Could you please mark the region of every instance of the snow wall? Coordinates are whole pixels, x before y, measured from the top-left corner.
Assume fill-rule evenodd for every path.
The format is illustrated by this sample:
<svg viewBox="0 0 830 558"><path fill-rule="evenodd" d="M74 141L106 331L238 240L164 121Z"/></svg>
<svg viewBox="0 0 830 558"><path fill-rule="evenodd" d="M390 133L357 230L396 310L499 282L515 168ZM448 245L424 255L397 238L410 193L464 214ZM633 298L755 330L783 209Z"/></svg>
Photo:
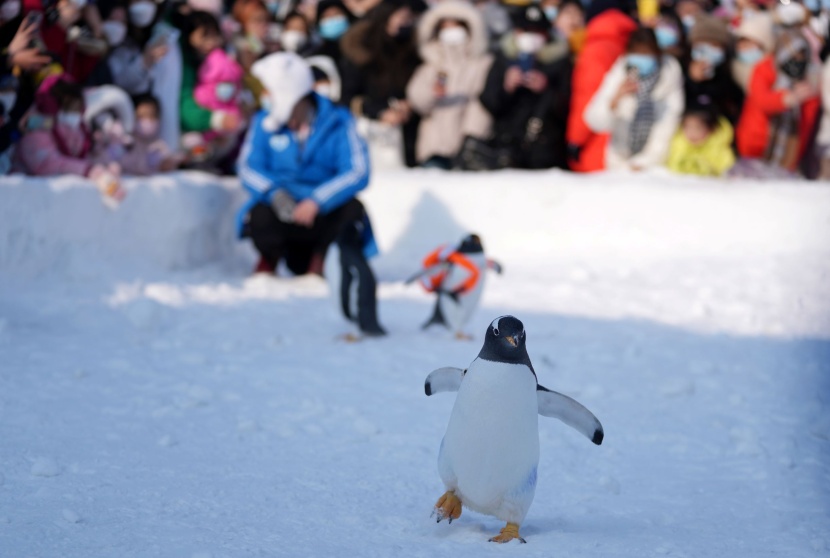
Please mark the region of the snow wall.
<svg viewBox="0 0 830 558"><path fill-rule="evenodd" d="M382 253L375 264L382 278L390 280L404 278L430 249L473 231L482 234L487 250L507 265L548 268L551 261L588 261L597 265L708 257L763 258L821 252L830 255L830 191L826 184L729 182L662 175L573 175L559 171L537 172L504 171L485 174L465 174L418 170L376 172L369 188L360 196L369 209ZM29 278L54 273L80 279L97 276L151 275L218 264L236 276L248 273L255 257L249 243L235 239L235 214L247 196L236 181L193 171L155 177L125 179L128 197L117 211L104 207L91 183L75 177L37 179L18 176L0 178L0 273Z"/></svg>

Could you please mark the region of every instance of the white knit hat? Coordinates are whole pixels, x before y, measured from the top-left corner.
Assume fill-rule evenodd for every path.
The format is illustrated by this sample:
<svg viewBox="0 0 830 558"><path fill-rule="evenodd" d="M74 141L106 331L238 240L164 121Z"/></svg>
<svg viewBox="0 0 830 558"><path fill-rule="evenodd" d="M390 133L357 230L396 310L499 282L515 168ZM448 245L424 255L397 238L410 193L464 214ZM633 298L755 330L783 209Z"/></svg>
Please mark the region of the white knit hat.
<svg viewBox="0 0 830 558"><path fill-rule="evenodd" d="M765 52L769 53L773 51L775 47L775 39L773 19L768 15L763 13L759 13L748 17L744 17L741 23L735 32L736 39L749 39L761 45Z"/></svg>
<svg viewBox="0 0 830 558"><path fill-rule="evenodd" d="M111 85L105 85L84 90L84 100L85 104L84 121L89 126L96 117L107 112L112 112L128 134L133 132L134 124L134 110L133 103L129 95L118 87Z"/></svg>
<svg viewBox="0 0 830 558"><path fill-rule="evenodd" d="M314 83L313 74L309 64L295 53L279 52L265 57L254 63L251 69L252 74L260 81L266 91L271 104L269 114L263 121L263 126L266 131L275 131L282 127L288 120L297 102L306 96L312 91Z"/></svg>

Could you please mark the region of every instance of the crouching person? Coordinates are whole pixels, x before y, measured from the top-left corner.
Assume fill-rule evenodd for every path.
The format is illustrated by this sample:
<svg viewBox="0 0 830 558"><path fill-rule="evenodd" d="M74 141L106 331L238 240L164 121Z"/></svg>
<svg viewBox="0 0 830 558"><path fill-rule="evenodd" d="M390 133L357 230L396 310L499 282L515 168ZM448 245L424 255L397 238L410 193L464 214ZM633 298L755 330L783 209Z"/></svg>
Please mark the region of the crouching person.
<svg viewBox="0 0 830 558"><path fill-rule="evenodd" d="M239 213L241 236L251 238L261 258L256 271L273 273L282 259L293 274L313 273L322 275L324 258L330 244L339 238L340 242L359 243L361 257L371 256L375 247L365 210L354 196L368 185L370 169L366 145L356 132L354 120L348 109L336 106L329 100L313 92L314 79L311 69L305 61L294 53L275 53L252 65L252 74L263 84L262 110L255 115L241 152L237 174L252 197ZM375 328L382 333L374 318L374 291L370 307ZM343 233L356 227L363 232L359 235ZM370 274L368 265L359 267Z"/></svg>

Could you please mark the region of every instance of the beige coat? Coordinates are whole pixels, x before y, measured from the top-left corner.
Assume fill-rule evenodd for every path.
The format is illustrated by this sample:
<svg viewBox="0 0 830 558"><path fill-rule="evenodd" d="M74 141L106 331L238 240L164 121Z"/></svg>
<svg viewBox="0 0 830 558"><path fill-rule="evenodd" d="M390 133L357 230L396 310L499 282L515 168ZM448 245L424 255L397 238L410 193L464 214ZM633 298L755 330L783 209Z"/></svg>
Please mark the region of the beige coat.
<svg viewBox="0 0 830 558"><path fill-rule="evenodd" d="M479 101L493 58L487 51L488 43L486 28L481 13L470 4L456 0L445 0L428 11L422 18L418 28L419 51L424 62L416 71L407 87L407 97L414 111L422 116L416 148L418 162L423 162L434 156L454 157L458 152L465 137L489 138L492 133L492 117ZM441 19L455 19L465 22L470 32L470 38L466 44L458 47L446 47L437 40L437 26ZM434 90L441 74L445 77L446 96L437 98Z"/></svg>

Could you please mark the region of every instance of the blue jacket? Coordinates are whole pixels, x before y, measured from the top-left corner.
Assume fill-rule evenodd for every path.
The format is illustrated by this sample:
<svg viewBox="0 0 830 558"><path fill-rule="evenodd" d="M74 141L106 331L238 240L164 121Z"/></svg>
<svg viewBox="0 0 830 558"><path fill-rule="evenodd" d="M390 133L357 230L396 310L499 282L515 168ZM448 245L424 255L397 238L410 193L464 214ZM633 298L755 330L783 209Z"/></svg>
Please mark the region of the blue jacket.
<svg viewBox="0 0 830 558"><path fill-rule="evenodd" d="M327 99L315 94L317 111L311 132L302 151L297 143L292 132L285 127L273 133L263 130L262 121L268 114L264 111L257 113L252 122L240 154L237 171L243 186L251 194L251 198L238 215L237 224L241 233L244 218L256 203L269 203L276 190L283 189L297 202L310 198L318 204L321 214L329 213L347 202L368 185L370 173L370 164L366 144L356 131L354 119L346 108L335 106Z"/></svg>

